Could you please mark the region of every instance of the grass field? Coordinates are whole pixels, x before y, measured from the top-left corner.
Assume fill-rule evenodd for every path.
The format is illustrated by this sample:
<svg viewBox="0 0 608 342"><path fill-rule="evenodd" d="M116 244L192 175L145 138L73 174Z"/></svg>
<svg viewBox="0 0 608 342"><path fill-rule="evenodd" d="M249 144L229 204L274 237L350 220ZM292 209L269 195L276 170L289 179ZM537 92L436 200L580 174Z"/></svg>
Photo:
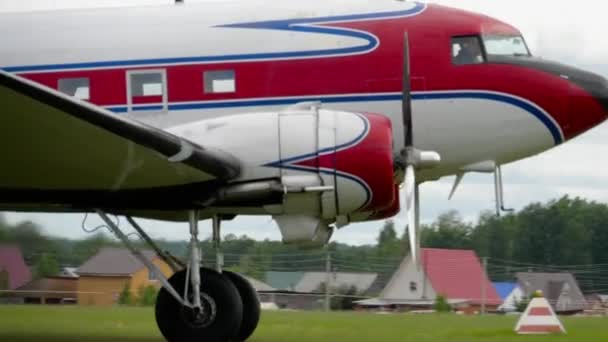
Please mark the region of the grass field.
<svg viewBox="0 0 608 342"><path fill-rule="evenodd" d="M479 317L447 315L409 315L399 314L383 315L363 313L264 312L260 326L250 341L257 342L296 342L379 341L383 342L394 341L433 341L460 342L483 341L503 342L510 341L570 341L593 342L608 341L608 318L566 318L562 319L569 334L558 336L518 336L513 333L513 328L516 321L516 317L491 316ZM83 342L118 341L164 341L155 325L153 309L149 308L112 308L108 309L76 307L6 306L0 305L0 341Z"/></svg>

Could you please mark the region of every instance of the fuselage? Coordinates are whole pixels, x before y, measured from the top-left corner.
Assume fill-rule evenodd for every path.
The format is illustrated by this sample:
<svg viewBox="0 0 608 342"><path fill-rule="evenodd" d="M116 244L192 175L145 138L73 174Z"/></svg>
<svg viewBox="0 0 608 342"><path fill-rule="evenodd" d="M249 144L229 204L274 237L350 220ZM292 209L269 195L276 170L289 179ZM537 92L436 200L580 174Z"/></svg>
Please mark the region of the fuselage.
<svg viewBox="0 0 608 342"><path fill-rule="evenodd" d="M514 27L485 16L435 5L387 0L363 1L318 0L302 2L228 1L153 7L59 11L0 15L0 67L53 88L73 93L109 110L164 128L216 117L247 112L275 111L297 102L319 100L328 108L358 112L382 113L392 120L394 142L403 141L401 103L403 64L403 33L407 30L411 45L411 82L413 94L414 145L420 149L437 151L443 159L439 167L420 172L419 180L423 181L457 173L466 166L486 161L504 164L539 153L560 144L602 122L608 111L606 80L593 74L530 56L519 31ZM475 37L483 54L478 62L461 64L455 61L458 38ZM491 37L504 37L514 46L489 46ZM395 144L395 153L402 147Z"/></svg>

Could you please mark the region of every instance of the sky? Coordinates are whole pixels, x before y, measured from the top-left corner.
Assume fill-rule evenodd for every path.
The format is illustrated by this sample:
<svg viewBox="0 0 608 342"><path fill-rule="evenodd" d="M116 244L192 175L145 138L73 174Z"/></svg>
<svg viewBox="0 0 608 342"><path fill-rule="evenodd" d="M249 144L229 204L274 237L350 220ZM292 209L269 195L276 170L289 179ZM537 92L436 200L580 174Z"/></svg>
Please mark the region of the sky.
<svg viewBox="0 0 608 342"><path fill-rule="evenodd" d="M585 68L608 76L608 39L604 39L606 30L604 5L602 1L518 0L437 0L433 2L486 14L514 25L521 30L533 54ZM608 178L604 174L608 160L608 124L603 124L575 139L540 155L503 166L505 205L519 210L532 202L543 202L566 195L608 203ZM451 202L447 200L454 178L450 177L421 185L421 221L430 223L440 214L449 210L458 210L466 221L475 221L481 211L494 209L493 175L467 174ZM0 0L0 11L44 10L63 8L160 4L173 2L166 0ZM85 235L81 228L83 215L51 214L7 213L6 217L13 222L31 220L40 224L48 234L79 239ZM223 234L244 234L257 239L281 239L278 229L269 217L240 217L223 225ZM374 243L383 222L374 222L350 225L337 231L331 240L359 245ZM142 222L154 238L187 239L187 225L146 220ZM405 224L405 212L396 217L397 226L401 232ZM210 231L210 223L203 223L201 229L203 237L208 236ZM95 226L101 222L92 216L86 226ZM205 0L185 0L195 2Z"/></svg>

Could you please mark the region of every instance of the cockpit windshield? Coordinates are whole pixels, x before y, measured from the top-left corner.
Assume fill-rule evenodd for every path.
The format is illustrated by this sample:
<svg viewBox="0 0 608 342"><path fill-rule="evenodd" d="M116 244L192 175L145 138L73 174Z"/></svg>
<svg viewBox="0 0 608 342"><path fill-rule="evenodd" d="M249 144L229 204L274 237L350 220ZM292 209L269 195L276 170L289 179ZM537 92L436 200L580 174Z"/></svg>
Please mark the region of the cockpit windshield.
<svg viewBox="0 0 608 342"><path fill-rule="evenodd" d="M516 35L483 35L483 41L485 46L485 50L487 55L527 56L531 56L527 46L522 36Z"/></svg>

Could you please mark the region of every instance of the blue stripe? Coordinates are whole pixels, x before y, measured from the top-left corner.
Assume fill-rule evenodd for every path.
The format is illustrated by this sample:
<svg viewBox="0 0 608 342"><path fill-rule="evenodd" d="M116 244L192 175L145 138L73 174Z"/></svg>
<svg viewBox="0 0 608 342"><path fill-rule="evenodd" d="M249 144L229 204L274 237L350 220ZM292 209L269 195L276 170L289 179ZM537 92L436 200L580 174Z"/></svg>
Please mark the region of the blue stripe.
<svg viewBox="0 0 608 342"><path fill-rule="evenodd" d="M361 207L361 208L367 205L371 198L371 191L366 183L347 173L336 170L331 171L317 168L297 165L293 165L295 163L313 158L319 155L349 147L349 146L358 144L369 132L370 127L368 120L356 112L355 114L363 121L364 127L361 133L355 138L343 144L333 147L325 148L315 152L294 157L265 164L261 166L308 172L318 172L330 175L336 175L340 177L349 179L357 183L363 187L366 193L366 201Z"/></svg>
<svg viewBox="0 0 608 342"><path fill-rule="evenodd" d="M346 29L321 26L312 26L317 23L327 23L339 21L350 21L379 19L393 17L403 17L416 15L422 13L427 5L416 2L414 7L408 10L376 13L370 13L353 15L270 21L223 25L217 26L223 28L242 28L279 30L297 32L325 34L363 39L368 42L364 45L352 47L321 50L249 54L241 54L217 56L204 56L125 60L77 63L16 66L4 67L3 70L10 72L23 72L80 69L123 67L133 67L141 65L199 63L220 62L240 60L247 61L274 59L317 57L323 57L347 54L363 53L373 50L379 45L379 41L373 34Z"/></svg>
<svg viewBox="0 0 608 342"><path fill-rule="evenodd" d="M273 99L255 100L250 100L223 102L203 102L176 104L169 104L169 110L172 111L207 109L232 108L243 107L266 106L291 105L304 101L320 101L324 103L364 102L372 102L394 100L399 100L401 95L357 95L355 96L334 96L311 98L308 97L304 99L300 97L296 98ZM112 106L105 109L118 113L126 113L129 109L125 106Z"/></svg>
<svg viewBox="0 0 608 342"><path fill-rule="evenodd" d="M336 150L338 150L349 147L351 145L357 144L361 139L369 133L369 125L368 120L356 113L354 113L363 121L364 127L361 133L357 137L350 141L343 144L322 149L318 151L311 153L290 158L268 163L262 166L275 167L283 167L289 164L305 160Z"/></svg>
<svg viewBox="0 0 608 342"><path fill-rule="evenodd" d="M358 14L338 16L331 16L312 18L291 19L285 20L277 20L261 22L256 22L222 25L222 27L262 28L267 29L287 30L294 25L313 24L333 22L344 22L377 19L395 17L403 17L416 15L422 13L426 8L426 4L418 2L414 2L414 7L407 10L392 11L375 13Z"/></svg>
<svg viewBox="0 0 608 342"><path fill-rule="evenodd" d="M133 111L146 111L157 110L159 111L164 109L164 106L162 105L150 105L146 106L141 106L133 107Z"/></svg>
<svg viewBox="0 0 608 342"><path fill-rule="evenodd" d="M224 102L203 102L180 104L169 104L168 109L172 111L204 109L235 108L240 107L270 106L289 105L298 103L304 101L318 101L325 103L366 102L391 101L401 101L401 94L396 93L394 94L366 95L340 96L299 97L278 99L248 100ZM545 113L534 106L522 100L505 95L482 92L448 92L444 93L426 92L418 92L412 94L412 100L417 101L423 100L444 99L483 99L506 103L515 106L524 110L531 114L544 124L551 134L554 140L555 145L560 145L563 141L561 130ZM128 111L126 106L114 106L105 108L116 113L125 113Z"/></svg>

